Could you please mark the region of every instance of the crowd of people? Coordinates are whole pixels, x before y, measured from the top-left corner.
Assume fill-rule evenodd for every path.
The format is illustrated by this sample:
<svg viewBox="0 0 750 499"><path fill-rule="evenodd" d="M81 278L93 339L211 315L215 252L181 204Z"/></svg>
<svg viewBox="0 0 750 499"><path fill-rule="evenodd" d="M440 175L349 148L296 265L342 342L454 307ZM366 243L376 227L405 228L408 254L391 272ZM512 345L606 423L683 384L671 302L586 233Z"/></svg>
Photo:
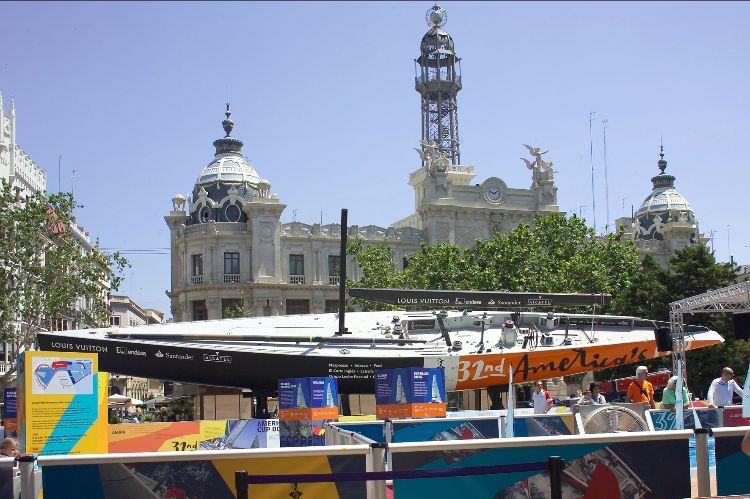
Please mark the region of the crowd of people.
<svg viewBox="0 0 750 499"><path fill-rule="evenodd" d="M708 408L713 408L732 405L734 393L742 398L743 390L735 380L733 370L726 366L722 371L721 376L713 380L709 387L707 397ZM646 404L652 409L656 409L655 393L654 386L647 380L648 370L647 366L637 366L635 379L628 386L625 398L625 402ZM538 380L532 393L532 401L535 414L545 414L554 404L554 400L549 391L545 390L542 382ZM608 403L597 383L591 383L588 390L583 391L575 400L574 404L583 405L604 405ZM662 392L661 408L674 410L677 402L677 376L672 376L668 381ZM684 408L690 406L689 392L683 383L682 390L682 399Z"/></svg>

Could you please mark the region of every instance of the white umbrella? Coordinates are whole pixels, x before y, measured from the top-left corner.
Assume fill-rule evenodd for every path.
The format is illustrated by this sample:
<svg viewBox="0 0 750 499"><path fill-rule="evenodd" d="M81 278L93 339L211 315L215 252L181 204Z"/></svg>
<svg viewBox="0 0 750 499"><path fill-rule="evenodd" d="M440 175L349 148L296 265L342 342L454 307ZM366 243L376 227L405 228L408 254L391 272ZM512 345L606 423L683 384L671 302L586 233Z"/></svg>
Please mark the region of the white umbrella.
<svg viewBox="0 0 750 499"><path fill-rule="evenodd" d="M108 397L108 406L123 407L130 405L131 399L130 397L122 396L124 395L115 394Z"/></svg>
<svg viewBox="0 0 750 499"><path fill-rule="evenodd" d="M143 401L135 398L131 398L130 401L132 405L137 406L144 405L147 404Z"/></svg>

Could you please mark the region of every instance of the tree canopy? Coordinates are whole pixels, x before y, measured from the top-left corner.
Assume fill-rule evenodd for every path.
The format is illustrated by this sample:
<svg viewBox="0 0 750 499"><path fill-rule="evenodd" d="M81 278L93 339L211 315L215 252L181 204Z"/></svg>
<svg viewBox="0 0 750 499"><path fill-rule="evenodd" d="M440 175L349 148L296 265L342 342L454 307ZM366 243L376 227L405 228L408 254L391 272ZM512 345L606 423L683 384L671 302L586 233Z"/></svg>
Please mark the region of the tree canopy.
<svg viewBox="0 0 750 499"><path fill-rule="evenodd" d="M21 346L28 347L33 344L37 331L55 329L55 320L63 318L88 326L104 326L108 321L107 296L108 288L117 289L121 280L121 272L129 263L118 254L108 255L98 250L98 246L88 252L73 232L75 221L74 210L77 206L71 193L46 194L37 192L21 200L19 191L4 180L0 186L0 333L2 340L11 343L17 352Z"/></svg>
<svg viewBox="0 0 750 499"><path fill-rule="evenodd" d="M350 284L361 287L382 287L389 288L521 291L606 293L616 295L621 289L629 287L639 279L640 267L635 246L620 234L597 237L581 218L555 213L549 215L535 217L533 224L522 224L505 233L497 233L489 240L477 240L476 246L465 249L443 243L435 245L422 244L419 252L409 256L406 269L397 272L392 251L388 245L367 245L359 238L349 243L348 252L354 256L362 272L362 278ZM364 307L373 307L366 302L357 302Z"/></svg>

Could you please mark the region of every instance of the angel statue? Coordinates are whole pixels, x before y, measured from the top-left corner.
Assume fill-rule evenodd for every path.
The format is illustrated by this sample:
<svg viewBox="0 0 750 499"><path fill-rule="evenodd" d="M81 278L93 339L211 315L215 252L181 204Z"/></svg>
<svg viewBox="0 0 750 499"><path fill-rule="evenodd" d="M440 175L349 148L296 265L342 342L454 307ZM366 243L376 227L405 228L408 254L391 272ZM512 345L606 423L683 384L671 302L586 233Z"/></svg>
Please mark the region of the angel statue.
<svg viewBox="0 0 750 499"><path fill-rule="evenodd" d="M423 140L421 142L421 149L415 148L423 163L426 170L431 173L437 171L446 171L449 164L449 161L443 152L439 150L437 143L433 141Z"/></svg>
<svg viewBox="0 0 750 499"><path fill-rule="evenodd" d="M534 158L534 160L530 161L524 158L521 158L529 170L532 170L532 188L536 187L540 182L542 175L542 169L545 170L548 179L552 179L552 163L547 163L542 159L542 155L547 153L548 151L541 152L540 148L533 147L526 144L523 144Z"/></svg>

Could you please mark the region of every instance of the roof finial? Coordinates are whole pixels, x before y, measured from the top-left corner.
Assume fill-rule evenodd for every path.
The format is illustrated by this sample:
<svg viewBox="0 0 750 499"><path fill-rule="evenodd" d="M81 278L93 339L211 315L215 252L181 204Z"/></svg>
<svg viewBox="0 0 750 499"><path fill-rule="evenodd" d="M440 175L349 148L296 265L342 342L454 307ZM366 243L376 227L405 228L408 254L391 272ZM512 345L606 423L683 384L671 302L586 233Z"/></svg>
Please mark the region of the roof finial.
<svg viewBox="0 0 750 499"><path fill-rule="evenodd" d="M447 17L445 9L441 7L437 3L429 10L428 10L425 17L430 28L438 27L442 27L447 21Z"/></svg>
<svg viewBox="0 0 750 499"><path fill-rule="evenodd" d="M661 143L660 148L660 155L659 153L660 158L658 162L658 167L661 171L662 176L667 166L667 162L664 158L663 146L663 142L664 141L660 140Z"/></svg>
<svg viewBox="0 0 750 499"><path fill-rule="evenodd" d="M229 137L234 126L234 122L230 119L231 113L230 109L230 105L227 101L226 106L226 113L225 111L226 119L222 123L224 129L226 134L225 137Z"/></svg>

